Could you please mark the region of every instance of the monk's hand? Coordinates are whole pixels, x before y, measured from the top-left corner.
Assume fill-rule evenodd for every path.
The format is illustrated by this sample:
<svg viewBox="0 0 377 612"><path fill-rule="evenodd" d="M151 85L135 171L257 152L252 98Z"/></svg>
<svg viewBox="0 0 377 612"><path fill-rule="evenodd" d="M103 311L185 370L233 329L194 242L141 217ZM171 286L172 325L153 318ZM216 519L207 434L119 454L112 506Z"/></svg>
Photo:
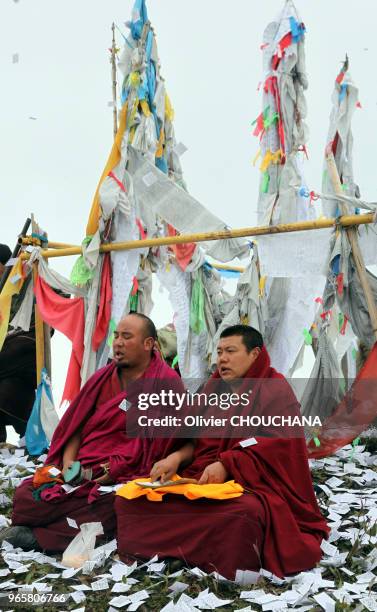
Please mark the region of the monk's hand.
<svg viewBox="0 0 377 612"><path fill-rule="evenodd" d="M202 485L207 484L218 484L223 483L228 479L228 474L225 468L222 463L218 461L211 464L206 467L200 479L198 484Z"/></svg>
<svg viewBox="0 0 377 612"><path fill-rule="evenodd" d="M103 485L107 485L114 484L109 473L109 463L103 463L105 464L101 464L102 469L103 467L104 475L93 480L98 484Z"/></svg>
<svg viewBox="0 0 377 612"><path fill-rule="evenodd" d="M71 466L74 462L73 460L70 460L65 462L64 461L63 466L62 472L63 478L67 471Z"/></svg>
<svg viewBox="0 0 377 612"><path fill-rule="evenodd" d="M179 458L174 456L174 452L172 455L155 463L152 468L150 475L152 482L158 480L163 483L171 479L171 477L177 473L180 462Z"/></svg>

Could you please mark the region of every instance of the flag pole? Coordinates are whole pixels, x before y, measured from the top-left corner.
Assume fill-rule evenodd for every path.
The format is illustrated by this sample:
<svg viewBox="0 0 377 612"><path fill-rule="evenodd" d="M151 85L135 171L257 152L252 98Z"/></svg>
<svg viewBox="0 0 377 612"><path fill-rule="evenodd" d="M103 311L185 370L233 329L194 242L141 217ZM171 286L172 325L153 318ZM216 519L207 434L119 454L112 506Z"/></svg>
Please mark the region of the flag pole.
<svg viewBox="0 0 377 612"><path fill-rule="evenodd" d="M216 231L203 233L187 234L115 243L105 243L100 246L100 252L122 251L127 250L140 249L148 247L192 243L246 237L251 237L261 235L270 235L328 228L334 228L340 225L346 227L374 223L374 213L368 213L361 215L349 215L343 216L337 219L331 218L323 218L315 220L303 221L285 224L249 227L231 230ZM45 259L56 257L82 255L82 246L73 246L68 248L52 249L41 250L41 254ZM23 253L20 259L29 259L29 253Z"/></svg>
<svg viewBox="0 0 377 612"><path fill-rule="evenodd" d="M37 388L42 381L42 370L44 366L45 358L44 324L42 317L41 317L37 303L34 304L35 323L35 331L36 353L36 376ZM38 263L33 264L33 281L34 287L35 289L38 277ZM34 218L34 214L31 214L32 232L36 234L37 230L36 222Z"/></svg>
<svg viewBox="0 0 377 612"><path fill-rule="evenodd" d="M366 272L366 269L362 254L358 240L356 227L350 227L345 230L351 247L355 265L359 278L365 297L375 339L377 340L377 308ZM343 195L342 185L340 180L333 153L328 151L326 156L327 166L334 190L337 195ZM339 202L342 214L347 214L347 208L346 204Z"/></svg>
<svg viewBox="0 0 377 612"><path fill-rule="evenodd" d="M112 74L112 78L113 114L113 135L115 140L118 129L117 102L117 83L116 60L116 55L117 51L115 39L115 24L113 21L112 26L112 37L111 58Z"/></svg>

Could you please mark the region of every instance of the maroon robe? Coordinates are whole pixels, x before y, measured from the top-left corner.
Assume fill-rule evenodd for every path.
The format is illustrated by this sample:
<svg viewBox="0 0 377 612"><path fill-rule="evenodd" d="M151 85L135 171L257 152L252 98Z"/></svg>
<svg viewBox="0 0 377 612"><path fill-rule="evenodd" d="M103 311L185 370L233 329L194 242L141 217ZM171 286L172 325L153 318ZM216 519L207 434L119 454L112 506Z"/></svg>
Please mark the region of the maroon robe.
<svg viewBox="0 0 377 612"><path fill-rule="evenodd" d="M53 464L61 468L65 447L71 436L81 429L81 443L77 457L83 466L93 468L93 479L103 474L101 464L108 461L110 465L109 473L114 483L149 475L153 463L175 449L175 441L164 439L129 439L126 434L126 412L119 407L127 394L122 390L115 364L110 364L93 375L67 410L56 429L46 461L46 465ZM42 492L42 501L36 501L33 497L32 478L27 478L16 490L13 504L12 525L30 525L41 548L52 551L63 551L78 531L68 526L67 517L74 519L78 525L87 522L101 522L106 536L113 536L116 524L113 505L114 494L98 495L98 485L92 481L84 484L70 494L66 494L59 484ZM182 393L184 389L178 375L162 361L156 352L142 378L150 382L149 386L158 385L161 380L171 379L175 387Z"/></svg>
<svg viewBox="0 0 377 612"><path fill-rule="evenodd" d="M281 430L252 431L249 436L255 436L257 444L244 448L240 446L240 439L225 439L203 438L198 441L193 462L181 475L199 478L206 466L221 460L230 477L247 489L241 497L226 501L200 500L192 501L173 495L165 495L162 502L154 503L143 497L130 501L118 496L115 503L118 526L118 552L125 562L134 556L148 558L156 554L161 558L172 557L181 559L189 565L196 565L208 572L215 571L232 580L237 570L257 570L262 567L279 576L283 576L312 568L321 558L320 541L328 535L328 527L318 508L312 485L305 442L301 431L284 436ZM253 414L266 415L298 415L299 405L286 380L271 367L268 352L264 348L247 374L239 394L251 388L249 379L253 379ZM209 394L217 387L219 376L217 371L203 390ZM269 385L267 379L275 379L280 382L277 387Z"/></svg>

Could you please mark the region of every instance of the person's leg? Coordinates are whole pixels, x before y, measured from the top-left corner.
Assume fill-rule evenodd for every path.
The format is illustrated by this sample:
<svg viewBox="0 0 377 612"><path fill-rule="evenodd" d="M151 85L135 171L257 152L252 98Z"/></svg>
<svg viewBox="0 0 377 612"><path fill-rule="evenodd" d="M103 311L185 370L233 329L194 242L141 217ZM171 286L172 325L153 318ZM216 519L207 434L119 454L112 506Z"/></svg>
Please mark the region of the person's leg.
<svg viewBox="0 0 377 612"><path fill-rule="evenodd" d="M128 563L132 557L150 558L156 554L161 558L175 558L183 561L190 566L197 566L208 572L215 571L227 578L234 579L237 569L258 571L262 564L262 553L265 525L265 512L262 504L255 495L245 494L238 498L224 501L204 500L191 501L179 495L166 495L161 503L150 502L144 497L129 501L116 495L115 506L117 526L118 551L121 559Z"/></svg>
<svg viewBox="0 0 377 612"><path fill-rule="evenodd" d="M102 522L105 538L111 537L115 534L116 520L113 505L114 495L103 495L89 505L86 497L75 497L71 495L67 495L57 502L50 502L36 501L32 495L33 489L30 481L24 481L16 490L13 503L12 526L30 527L40 548L48 551L63 552L78 531L68 525L67 518L73 518L79 526L84 523L93 522Z"/></svg>

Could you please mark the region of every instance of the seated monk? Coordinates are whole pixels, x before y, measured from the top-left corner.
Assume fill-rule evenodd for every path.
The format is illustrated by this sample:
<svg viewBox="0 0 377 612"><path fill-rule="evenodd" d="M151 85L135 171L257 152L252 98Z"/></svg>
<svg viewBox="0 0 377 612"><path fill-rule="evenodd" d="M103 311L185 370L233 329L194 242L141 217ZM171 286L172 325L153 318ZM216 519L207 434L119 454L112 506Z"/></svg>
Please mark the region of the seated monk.
<svg viewBox="0 0 377 612"><path fill-rule="evenodd" d="M134 557L149 558L156 554L161 558L177 558L191 566L197 566L207 572L215 571L229 579L234 579L237 569L258 571L262 567L280 577L313 568L321 558L321 541L328 536L328 527L318 508L309 471L307 450L301 427L287 434L287 428L269 426L269 417L276 415L299 416L299 405L287 381L270 366L270 360L260 333L248 326L236 325L223 331L218 346L217 370L201 391L208 397L212 391L245 394L249 401L242 414L259 415L268 425L224 430L226 437L219 439L219 433L212 428L211 435L198 439L191 465L180 472L180 476L199 479L199 484L220 483L233 480L244 488L242 496L224 500L202 499L190 500L181 495L166 493L159 503L148 500L145 496L125 500L120 490L115 501L118 529L118 551L122 560L127 562ZM159 468L164 469L164 461L160 461L153 469L151 475L152 480L159 476Z"/></svg>
<svg viewBox="0 0 377 612"><path fill-rule="evenodd" d="M126 316L118 325L114 335L113 350L114 360L91 377L71 404L61 420L54 434L45 464L56 466L64 476L75 460L79 461L83 469L92 469L92 476L72 492L66 493L61 477L57 483L44 485L36 493L32 478L26 479L16 490L13 503L12 526L0 533L0 541L6 540L15 546L30 549L40 549L57 552L64 551L78 531L67 524L67 517L75 520L78 526L88 522L102 522L105 537L113 537L116 525L113 503L114 493L100 495L98 491L99 486L148 475L155 461L169 455L169 468L165 473L166 478L175 473L181 461L185 459L185 447L172 453L178 441L161 440L129 439L126 434L127 389L130 398L131 382L143 379L153 387L163 380L169 379L180 392L184 392L182 383L178 375L167 366L155 350L156 330L152 321L144 315L133 313ZM188 448L192 451L192 445L188 444Z"/></svg>

